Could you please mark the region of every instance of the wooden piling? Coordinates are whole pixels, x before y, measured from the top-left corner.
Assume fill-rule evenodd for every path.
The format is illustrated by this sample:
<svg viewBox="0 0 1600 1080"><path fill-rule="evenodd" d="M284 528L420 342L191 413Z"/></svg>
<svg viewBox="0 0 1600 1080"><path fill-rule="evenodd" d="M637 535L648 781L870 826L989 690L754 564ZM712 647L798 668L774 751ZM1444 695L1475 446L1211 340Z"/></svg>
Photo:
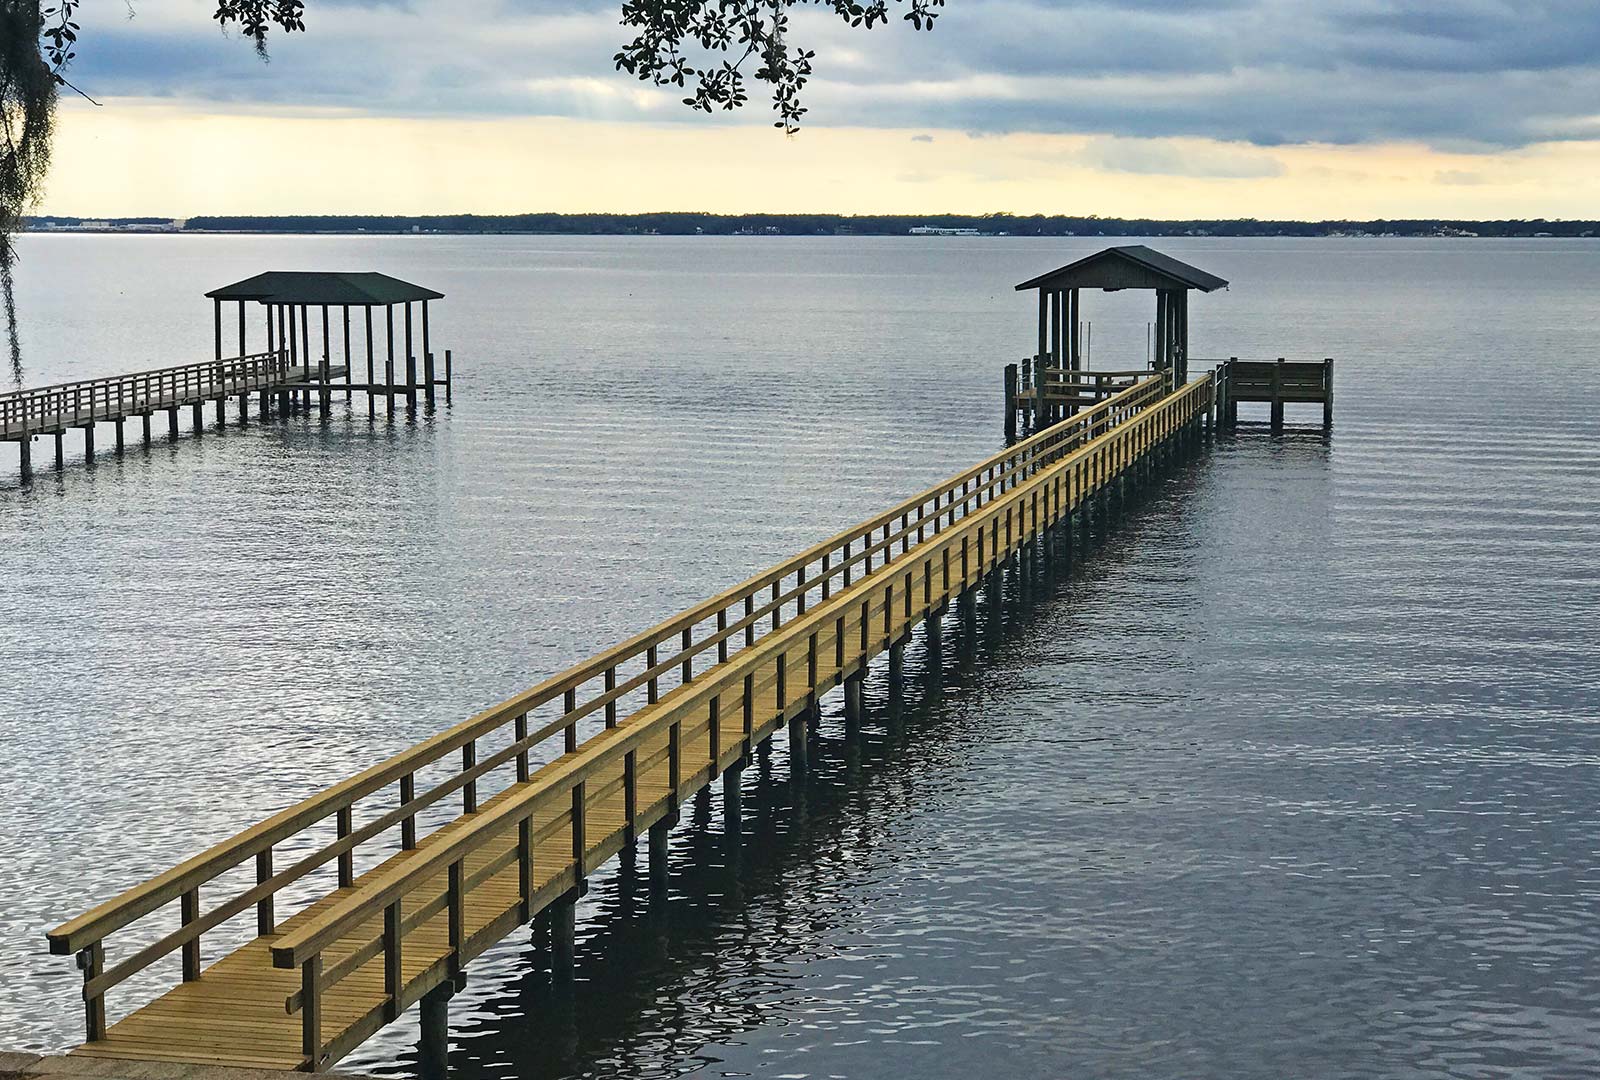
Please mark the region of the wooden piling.
<svg viewBox="0 0 1600 1080"><path fill-rule="evenodd" d="M1324 370L1323 381L1324 406L1323 417L1323 426L1325 430L1331 430L1333 419L1333 362L1331 358L1326 358L1323 363Z"/></svg>
<svg viewBox="0 0 1600 1080"><path fill-rule="evenodd" d="M413 303L409 301L404 304L405 323L404 328L404 350L407 406L409 410L417 405L417 382L416 357L413 345Z"/></svg>
<svg viewBox="0 0 1600 1080"><path fill-rule="evenodd" d="M435 404L434 360L431 346L429 301L425 299L421 301L421 331L426 405L432 408Z"/></svg>
<svg viewBox="0 0 1600 1080"><path fill-rule="evenodd" d="M32 475L31 447L32 437L25 428L19 443L20 459L20 477L23 484L31 483Z"/></svg>
<svg viewBox="0 0 1600 1080"><path fill-rule="evenodd" d="M1286 359L1279 357L1272 369L1271 380L1271 427L1274 434L1280 433L1283 429L1284 415L1284 405L1282 397L1283 370Z"/></svg>
<svg viewBox="0 0 1600 1080"><path fill-rule="evenodd" d="M375 359L374 352L372 306L364 306L365 318L365 340L367 387L367 397L369 409L369 418L375 418L376 413L375 370Z"/></svg>
<svg viewBox="0 0 1600 1080"><path fill-rule="evenodd" d="M1018 365L1014 363L1006 365L1004 372L1005 413L1004 411L1005 439L1008 446L1014 444L1017 438L1018 388Z"/></svg>

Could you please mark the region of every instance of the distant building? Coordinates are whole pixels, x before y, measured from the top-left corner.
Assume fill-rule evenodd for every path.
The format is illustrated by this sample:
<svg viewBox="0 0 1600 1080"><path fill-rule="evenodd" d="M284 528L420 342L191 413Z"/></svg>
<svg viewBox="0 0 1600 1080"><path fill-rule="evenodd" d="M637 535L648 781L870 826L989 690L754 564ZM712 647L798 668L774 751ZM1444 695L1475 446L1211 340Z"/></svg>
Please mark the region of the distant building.
<svg viewBox="0 0 1600 1080"><path fill-rule="evenodd" d="M926 226L919 226L910 228L909 234L915 236L969 236L974 237L984 235L978 229L970 228L949 228Z"/></svg>

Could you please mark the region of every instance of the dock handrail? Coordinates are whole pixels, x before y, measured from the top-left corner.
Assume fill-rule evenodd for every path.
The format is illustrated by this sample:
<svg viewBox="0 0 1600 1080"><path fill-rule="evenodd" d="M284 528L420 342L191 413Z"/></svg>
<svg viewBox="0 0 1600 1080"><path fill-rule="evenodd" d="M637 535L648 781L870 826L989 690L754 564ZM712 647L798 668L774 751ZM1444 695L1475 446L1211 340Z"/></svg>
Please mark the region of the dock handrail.
<svg viewBox="0 0 1600 1080"><path fill-rule="evenodd" d="M643 697L645 707L660 701L663 679L679 688L694 682L694 661L713 649L720 665L739 644L748 647L854 580L877 574L927 537L986 507L1039 468L1058 460L1163 398L1164 385L1154 377L1021 442L735 586L260 822L47 932L52 953L80 955L89 1039L104 1033L104 991L180 948L185 981L199 978L201 936L255 906L259 935L274 934L278 921L272 898L286 886L337 859L339 887L352 884L354 851L362 844L399 825L403 850L417 847L417 813L459 791L466 813L477 808L477 780L514 761L519 782L530 777L530 752L560 734L567 756L578 750L578 722L603 713L606 728L616 728L622 707ZM104 939L176 900L180 907L180 928L107 968ZM283 869L274 869L273 850L279 843L333 817L338 835ZM254 858L257 883L201 913L200 887ZM399 783L399 798L389 811L357 828L352 814L356 801ZM419 794L415 782L419 770L460 751L460 770ZM510 744L479 761L478 740L512 726ZM558 711L535 728L536 710L553 705Z"/></svg>
<svg viewBox="0 0 1600 1080"><path fill-rule="evenodd" d="M34 431L69 417L74 421L114 418L122 412L121 406L132 400L155 404L199 392L231 394L283 380L289 369L289 353L280 350L43 386L0 392L0 431L19 429Z"/></svg>
<svg viewBox="0 0 1600 1080"><path fill-rule="evenodd" d="M284 999L288 1012L304 1011L307 1054L316 1063L324 1050L316 1011L322 993L382 955L385 969L385 999L374 1009L392 1020L411 1001L401 963L404 936L444 910L449 912L448 952L427 971L449 977L510 919L528 916L534 838L571 833L573 859L568 873L574 883L588 873L593 839L586 834L585 807L644 768L637 758L665 743L673 778L717 769L723 752L752 736L755 692L775 686L780 717L896 641L953 594L957 566L962 589L1004 558L1045 520L1056 520L1082 493L1099 489L1144 447L1211 406L1213 382L1208 374L1171 395L1148 396L1137 386L1123 396L1144 404L1117 412L1119 423L1029 469L1026 478L910 549L913 557L893 563L897 573L866 576L763 637L758 648L745 649L537 772L530 785L466 823L452 836L377 874L271 943L274 967L302 969L301 989ZM520 897L473 932L464 925L465 895L512 865L519 862ZM709 731L710 760L684 767L681 748L686 734ZM518 845L471 868L466 858L516 827L520 830ZM365 926L369 935L328 965L323 952ZM845 645L847 621L852 634L860 627L860 644ZM720 743L724 715L733 738ZM819 639L830 644L819 664ZM784 667L794 674L786 694Z"/></svg>

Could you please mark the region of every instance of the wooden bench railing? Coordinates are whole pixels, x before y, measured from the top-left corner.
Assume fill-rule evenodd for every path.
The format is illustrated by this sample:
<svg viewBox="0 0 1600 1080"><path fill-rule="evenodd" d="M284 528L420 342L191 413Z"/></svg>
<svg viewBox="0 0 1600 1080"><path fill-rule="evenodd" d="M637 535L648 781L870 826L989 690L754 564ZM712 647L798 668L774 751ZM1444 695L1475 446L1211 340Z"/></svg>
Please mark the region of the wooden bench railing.
<svg viewBox="0 0 1600 1080"><path fill-rule="evenodd" d="M1275 430L1282 428L1285 403L1319 403L1323 405L1323 426L1331 427L1333 400L1333 361L1295 362L1284 360L1255 360L1230 358L1226 360L1199 360L1195 362L1215 364L1218 384L1218 400L1225 422L1231 426L1236 422L1238 402L1270 403L1271 407L1271 422Z"/></svg>
<svg viewBox="0 0 1600 1080"><path fill-rule="evenodd" d="M1151 379L1022 442L678 615L253 826L47 933L52 953L76 954L83 973L87 1038L92 1041L105 1033L105 992L174 951L181 951L183 980L200 977L202 935L255 908L257 934L272 934L281 921L274 900L284 889L334 862L340 889L353 884L355 855L362 846L397 828L401 850L417 848L419 813L457 795L466 814L478 810L478 783L498 769L526 782L539 751L570 755L579 750L579 726L616 728L622 715L660 702L663 693L696 682L698 665L721 664L861 579L887 573L920 544L985 508L1029 477L1163 400L1161 380ZM179 908L179 927L108 966L105 939L174 903ZM254 884L201 906L201 887L254 861ZM357 826L357 803L388 791L385 811ZM418 773L448 761L451 775L419 790ZM274 854L293 844L299 857L281 867ZM332 841L309 834L333 820Z"/></svg>
<svg viewBox="0 0 1600 1080"><path fill-rule="evenodd" d="M538 772L529 782L441 842L371 878L271 944L274 966L301 969L300 989L286 998L286 1009L301 1012L305 1063L314 1070L339 1057L530 916L534 908L532 855L542 839L562 841L572 860L552 883L570 890L662 810L640 798L636 778L666 761L672 807L716 776L731 757L749 753L750 744L801 710L814 710L818 697L908 635L915 624L973 585L1044 528L1061 520L1147 450L1212 407L1214 386L1209 375L1167 397L1147 395L1158 379L1125 393L1145 405L1118 409L1119 421L1093 441L1020 463L1004 490L926 537L871 574L803 609L754 645L679 686ZM320 1001L327 990L381 957L385 978L368 1011L327 1042L321 1035ZM420 975L404 976L408 934L443 912L448 920L447 949L441 956L424 955ZM474 926L465 925L469 896L515 867L516 890ZM604 834L590 825L592 807L621 791L625 808L621 827ZM706 734L705 757L684 761L684 745L697 745Z"/></svg>
<svg viewBox="0 0 1600 1080"><path fill-rule="evenodd" d="M47 430L59 425L117 419L141 411L229 395L269 387L286 381L291 367L288 352L278 351L0 393L0 432L9 435Z"/></svg>

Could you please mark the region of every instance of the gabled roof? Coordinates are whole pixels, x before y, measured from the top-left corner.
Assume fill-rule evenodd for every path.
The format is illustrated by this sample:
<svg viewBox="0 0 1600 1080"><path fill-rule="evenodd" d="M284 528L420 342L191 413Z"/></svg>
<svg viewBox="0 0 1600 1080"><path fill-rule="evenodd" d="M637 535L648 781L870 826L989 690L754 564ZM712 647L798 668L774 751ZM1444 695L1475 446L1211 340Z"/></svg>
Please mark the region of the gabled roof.
<svg viewBox="0 0 1600 1080"><path fill-rule="evenodd" d="M206 293L207 298L232 301L341 306L383 306L414 301L442 299L444 294L381 273L301 272L272 271L260 274Z"/></svg>
<svg viewBox="0 0 1600 1080"><path fill-rule="evenodd" d="M1112 247L1016 286L1016 290L1047 289L1096 288L1108 290L1129 289L1197 289L1205 293L1227 287L1227 281L1143 245L1127 245Z"/></svg>

